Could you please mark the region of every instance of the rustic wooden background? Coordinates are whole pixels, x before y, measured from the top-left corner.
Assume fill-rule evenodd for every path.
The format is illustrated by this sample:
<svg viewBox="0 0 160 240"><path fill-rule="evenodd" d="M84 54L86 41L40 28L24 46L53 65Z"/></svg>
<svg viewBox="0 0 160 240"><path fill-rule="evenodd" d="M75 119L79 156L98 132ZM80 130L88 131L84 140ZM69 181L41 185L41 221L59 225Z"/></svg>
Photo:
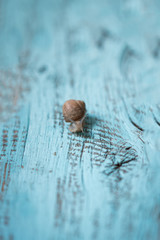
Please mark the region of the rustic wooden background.
<svg viewBox="0 0 160 240"><path fill-rule="evenodd" d="M0 0L0 240L95 240L160 240L160 234L160 0L114 0L110 1L72 0ZM71 98L85 100L88 113L84 133L72 134L68 131L68 125L63 121L62 108L64 101Z"/></svg>

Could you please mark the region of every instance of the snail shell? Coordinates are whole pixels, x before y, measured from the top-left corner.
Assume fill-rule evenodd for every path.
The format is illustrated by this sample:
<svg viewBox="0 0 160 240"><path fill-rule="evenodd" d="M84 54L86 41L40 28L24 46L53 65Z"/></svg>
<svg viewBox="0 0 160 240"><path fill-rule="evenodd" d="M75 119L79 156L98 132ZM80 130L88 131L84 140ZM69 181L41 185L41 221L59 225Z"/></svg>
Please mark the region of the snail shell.
<svg viewBox="0 0 160 240"><path fill-rule="evenodd" d="M71 99L71 100L66 101L63 106L63 115L66 122L78 121L78 120L80 121L84 116L86 112L85 102L84 101L76 100Z"/></svg>
<svg viewBox="0 0 160 240"><path fill-rule="evenodd" d="M66 122L71 122L69 129L72 132L83 132L84 121L86 112L86 108L85 103L84 101L76 100L71 99L71 100L66 101L63 106L63 115Z"/></svg>

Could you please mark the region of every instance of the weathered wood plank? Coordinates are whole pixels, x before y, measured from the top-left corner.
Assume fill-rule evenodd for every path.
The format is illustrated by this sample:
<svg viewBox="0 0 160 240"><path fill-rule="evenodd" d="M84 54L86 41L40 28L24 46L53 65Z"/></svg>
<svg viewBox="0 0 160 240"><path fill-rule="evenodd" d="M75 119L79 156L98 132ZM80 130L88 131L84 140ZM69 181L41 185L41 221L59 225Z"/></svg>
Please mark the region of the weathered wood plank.
<svg viewBox="0 0 160 240"><path fill-rule="evenodd" d="M159 188L160 178L159 174L160 140L160 101L159 94L160 90L159 41L160 37L159 20L159 12L160 6L158 1L135 1L131 0L126 2L108 1L51 1L15 0L14 2L1 0L0 5L1 18L0 25L0 165L0 239L103 239L150 239L157 240L160 236L160 192ZM84 132L79 134L71 134L63 120L62 113L62 105L66 99L83 99L86 103L88 112Z"/></svg>

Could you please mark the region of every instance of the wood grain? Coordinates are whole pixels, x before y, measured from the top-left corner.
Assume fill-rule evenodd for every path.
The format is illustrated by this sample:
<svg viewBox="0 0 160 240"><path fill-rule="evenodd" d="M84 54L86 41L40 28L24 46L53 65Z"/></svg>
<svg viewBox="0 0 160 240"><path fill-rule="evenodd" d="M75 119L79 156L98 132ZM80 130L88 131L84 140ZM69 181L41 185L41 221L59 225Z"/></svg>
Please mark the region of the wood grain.
<svg viewBox="0 0 160 240"><path fill-rule="evenodd" d="M160 164L159 160L160 154L160 53L160 5L158 0L138 1L133 0L123 1L68 1L0 0L0 210L0 240L57 239L81 239L85 240L94 239L102 240L107 239L160 240L160 177L159 172ZM84 133L74 134L70 133L62 115L62 105L68 99L81 99L85 101L87 109L87 114Z"/></svg>

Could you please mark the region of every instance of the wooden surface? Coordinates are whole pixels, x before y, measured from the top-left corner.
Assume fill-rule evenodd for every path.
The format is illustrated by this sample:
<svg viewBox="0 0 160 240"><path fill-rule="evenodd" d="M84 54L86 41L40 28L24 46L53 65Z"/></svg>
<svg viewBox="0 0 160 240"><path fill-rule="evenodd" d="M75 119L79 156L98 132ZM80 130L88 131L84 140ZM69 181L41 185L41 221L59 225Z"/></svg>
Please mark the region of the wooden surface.
<svg viewBox="0 0 160 240"><path fill-rule="evenodd" d="M77 240L106 240L160 240L160 4L159 0L96 1L48 0L13 0L0 0L0 240ZM68 125L63 121L62 108L64 101L71 98L85 100L87 108L87 115L84 133L76 134L71 134L68 129Z"/></svg>

